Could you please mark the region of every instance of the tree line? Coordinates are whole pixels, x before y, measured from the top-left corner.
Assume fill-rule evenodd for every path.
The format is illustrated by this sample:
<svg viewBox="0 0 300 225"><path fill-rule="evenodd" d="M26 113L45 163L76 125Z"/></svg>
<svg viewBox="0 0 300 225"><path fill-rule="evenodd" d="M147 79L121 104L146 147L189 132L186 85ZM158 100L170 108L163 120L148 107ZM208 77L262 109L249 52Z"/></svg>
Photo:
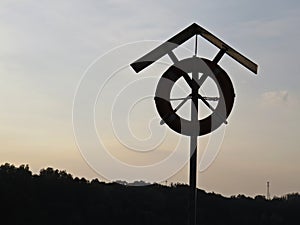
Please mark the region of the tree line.
<svg viewBox="0 0 300 225"><path fill-rule="evenodd" d="M112 225L120 224L125 225L188 225L188 207L189 189L187 185L181 184L172 184L171 187L158 184L153 184L146 186L135 186L101 182L96 179L89 181L84 178L74 177L65 171L50 168L42 169L39 174L33 174L30 170L28 165L15 166L10 164L0 165L0 216L1 224L14 225L33 225L37 224L50 225L58 224L83 225L95 224ZM228 198L218 194L206 192L198 189L198 205L197 212L199 225L246 225L250 224L265 225L285 225L299 224L300 218L300 196L297 192L280 197L276 197L267 201L264 196L257 196L253 198L242 195L233 196Z"/></svg>

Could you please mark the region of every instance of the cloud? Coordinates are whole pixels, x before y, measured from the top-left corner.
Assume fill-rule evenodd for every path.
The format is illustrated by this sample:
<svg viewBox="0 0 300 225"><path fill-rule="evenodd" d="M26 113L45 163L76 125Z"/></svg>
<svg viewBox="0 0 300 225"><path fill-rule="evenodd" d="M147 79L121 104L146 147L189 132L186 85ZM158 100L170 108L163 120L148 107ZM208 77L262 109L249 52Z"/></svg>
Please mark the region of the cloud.
<svg viewBox="0 0 300 225"><path fill-rule="evenodd" d="M288 91L284 90L280 90L282 91L272 91L266 92L262 94L262 102L263 104L274 105L285 104L287 103L289 99L289 95Z"/></svg>

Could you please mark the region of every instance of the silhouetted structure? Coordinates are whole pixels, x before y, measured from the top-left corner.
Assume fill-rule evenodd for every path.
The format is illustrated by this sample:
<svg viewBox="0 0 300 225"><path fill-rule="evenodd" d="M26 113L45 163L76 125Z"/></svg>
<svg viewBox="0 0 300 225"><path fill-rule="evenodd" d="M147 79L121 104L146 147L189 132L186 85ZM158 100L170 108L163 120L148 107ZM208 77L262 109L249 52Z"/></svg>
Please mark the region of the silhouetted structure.
<svg viewBox="0 0 300 225"><path fill-rule="evenodd" d="M228 75L218 64L225 53L245 67L256 74L259 66L205 29L194 22L193 24L183 30L162 44L132 63L131 66L137 73L143 70L162 57L168 55L174 64L168 68L161 77L158 83L155 95L155 102L157 110L162 120L160 124L166 123L171 129L180 134L190 136L190 168L189 172L190 196L189 225L196 225L197 217L196 211L197 195L196 187L197 183L197 140L198 136L209 134L218 128L224 123L227 124L227 119L232 109L235 96L233 85ZM220 49L217 55L211 60L197 57L197 35L201 36ZM173 86L182 77L191 89L190 94L184 98L179 99L183 101L174 109L171 103L172 99L170 97ZM189 58L179 60L174 53L173 50L196 35L195 50L195 55ZM218 89L219 97L210 97L202 96L199 92L201 86L209 76L214 81ZM178 109L190 99L192 101L191 108L191 115L190 120L186 120L177 114ZM202 119L198 119L198 100L201 100L211 111L210 115ZM217 101L215 109L208 101Z"/></svg>

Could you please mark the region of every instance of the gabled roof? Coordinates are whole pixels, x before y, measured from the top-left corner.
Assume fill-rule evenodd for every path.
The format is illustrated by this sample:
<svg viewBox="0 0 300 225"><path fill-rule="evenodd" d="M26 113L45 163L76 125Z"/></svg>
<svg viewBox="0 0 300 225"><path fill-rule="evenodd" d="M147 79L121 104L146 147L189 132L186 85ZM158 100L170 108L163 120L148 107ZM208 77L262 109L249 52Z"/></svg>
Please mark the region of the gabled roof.
<svg viewBox="0 0 300 225"><path fill-rule="evenodd" d="M183 43L195 35L199 35L201 36L220 49L226 50L224 52L237 61L251 71L256 74L257 74L258 65L231 47L211 33L206 30L194 22L193 24L183 30L156 48L137 60L130 65L137 73L144 69L165 55L169 53Z"/></svg>

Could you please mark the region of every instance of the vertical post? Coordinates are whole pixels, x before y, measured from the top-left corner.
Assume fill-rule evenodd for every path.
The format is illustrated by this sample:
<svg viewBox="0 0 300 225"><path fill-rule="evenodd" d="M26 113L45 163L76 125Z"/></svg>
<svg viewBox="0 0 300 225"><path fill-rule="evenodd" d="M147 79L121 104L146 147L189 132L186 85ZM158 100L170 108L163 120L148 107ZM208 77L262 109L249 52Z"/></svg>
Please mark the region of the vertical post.
<svg viewBox="0 0 300 225"><path fill-rule="evenodd" d="M267 185L267 194L266 198L267 200L271 200L270 193L270 183L268 180Z"/></svg>
<svg viewBox="0 0 300 225"><path fill-rule="evenodd" d="M194 56L197 56L198 48L198 42L197 44L198 40L198 36L196 33L195 38L195 52Z"/></svg>
<svg viewBox="0 0 300 225"><path fill-rule="evenodd" d="M197 140L199 127L198 126L198 95L199 87L195 86L192 89L191 115L191 120L194 125L193 135L190 138L190 160L189 177L190 189L189 210L189 225L196 225L196 221L197 199ZM192 79L195 81L199 80L198 79L198 73L194 71L192 73Z"/></svg>

